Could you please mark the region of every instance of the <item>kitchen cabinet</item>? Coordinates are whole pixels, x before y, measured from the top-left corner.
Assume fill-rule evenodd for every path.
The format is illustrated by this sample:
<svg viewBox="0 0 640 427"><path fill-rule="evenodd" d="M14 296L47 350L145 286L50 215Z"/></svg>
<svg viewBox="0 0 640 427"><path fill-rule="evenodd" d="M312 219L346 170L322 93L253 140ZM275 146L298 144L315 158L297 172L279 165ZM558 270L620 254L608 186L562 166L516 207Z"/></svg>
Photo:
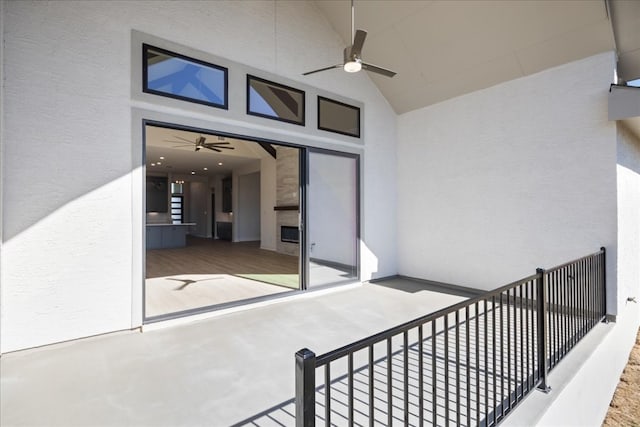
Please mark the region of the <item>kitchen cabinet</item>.
<svg viewBox="0 0 640 427"><path fill-rule="evenodd" d="M222 212L228 213L232 212L232 177L231 176L222 179Z"/></svg>

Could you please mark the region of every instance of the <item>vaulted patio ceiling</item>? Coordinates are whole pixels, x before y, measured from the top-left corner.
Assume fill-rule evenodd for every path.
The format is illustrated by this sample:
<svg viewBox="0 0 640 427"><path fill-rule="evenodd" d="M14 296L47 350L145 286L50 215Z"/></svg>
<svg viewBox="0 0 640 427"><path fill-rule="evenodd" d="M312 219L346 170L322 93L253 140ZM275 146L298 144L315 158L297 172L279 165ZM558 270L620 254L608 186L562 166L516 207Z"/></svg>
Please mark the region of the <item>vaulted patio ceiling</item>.
<svg viewBox="0 0 640 427"><path fill-rule="evenodd" d="M369 31L363 55L367 62L390 68L399 73L392 79L368 73L398 114L402 113L599 53L617 49L619 59L618 72L626 80L640 79L640 0L610 0L611 22L605 0L507 1L359 0L355 0L355 27ZM350 0L314 0L316 4L347 45L350 39ZM327 71L335 74L340 70Z"/></svg>

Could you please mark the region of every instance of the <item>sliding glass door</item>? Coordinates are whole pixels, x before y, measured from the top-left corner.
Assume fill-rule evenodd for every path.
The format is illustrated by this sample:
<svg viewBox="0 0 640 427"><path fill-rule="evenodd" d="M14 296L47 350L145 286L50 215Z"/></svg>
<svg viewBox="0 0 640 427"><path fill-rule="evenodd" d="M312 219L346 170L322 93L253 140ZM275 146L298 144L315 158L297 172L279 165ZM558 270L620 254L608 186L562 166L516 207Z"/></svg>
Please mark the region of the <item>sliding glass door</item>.
<svg viewBox="0 0 640 427"><path fill-rule="evenodd" d="M358 274L359 208L359 172L358 157L347 154L309 150L307 169L308 174L307 201L308 220L307 225L308 281L307 288L358 280Z"/></svg>

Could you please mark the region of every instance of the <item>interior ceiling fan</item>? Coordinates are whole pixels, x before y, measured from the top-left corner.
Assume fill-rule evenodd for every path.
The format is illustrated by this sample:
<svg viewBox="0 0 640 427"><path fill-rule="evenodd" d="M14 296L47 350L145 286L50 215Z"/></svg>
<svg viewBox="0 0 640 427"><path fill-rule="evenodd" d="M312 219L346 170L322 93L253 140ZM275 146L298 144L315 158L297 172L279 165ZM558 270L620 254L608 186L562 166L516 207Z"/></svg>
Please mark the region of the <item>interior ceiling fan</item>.
<svg viewBox="0 0 640 427"><path fill-rule="evenodd" d="M181 141L166 141L169 142L180 143L185 142L189 144L174 146L174 148L192 146L196 147L194 151L199 151L202 147L216 152L222 152L221 148L222 149L226 149L233 150L234 147L227 146L231 142L224 141L223 137L218 136L218 142L206 142L206 138L200 134L194 141L178 136L173 137Z"/></svg>
<svg viewBox="0 0 640 427"><path fill-rule="evenodd" d="M374 65L362 61L361 55L363 46L367 35L366 31L361 29L355 30L354 21L354 1L351 0L351 28L352 44L346 47L343 52L343 63L303 73L303 75L307 75L337 68L343 68L345 72L354 73L363 69L389 77L395 76L396 72Z"/></svg>

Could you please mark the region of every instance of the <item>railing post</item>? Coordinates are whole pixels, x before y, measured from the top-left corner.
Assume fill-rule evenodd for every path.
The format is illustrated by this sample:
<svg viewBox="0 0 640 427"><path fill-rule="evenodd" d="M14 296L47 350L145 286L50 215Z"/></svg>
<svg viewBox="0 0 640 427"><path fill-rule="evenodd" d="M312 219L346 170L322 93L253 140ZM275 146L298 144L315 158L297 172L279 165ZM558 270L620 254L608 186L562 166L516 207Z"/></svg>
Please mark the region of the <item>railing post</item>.
<svg viewBox="0 0 640 427"><path fill-rule="evenodd" d="M310 350L305 348L298 351L295 355L295 376L296 386L295 407L296 427L313 427L315 424L315 379L316 355Z"/></svg>
<svg viewBox="0 0 640 427"><path fill-rule="evenodd" d="M606 274L606 250L604 246L600 248L602 252L602 289L600 290L602 293L602 308L603 322L608 323L609 319L607 313L607 297Z"/></svg>
<svg viewBox="0 0 640 427"><path fill-rule="evenodd" d="M538 367L541 379L538 389L546 393L550 392L551 390L547 383L548 370L547 353L547 322L546 318L547 298L546 291L547 277L544 269L539 268L535 271L539 276L536 280L537 296L537 337Z"/></svg>

